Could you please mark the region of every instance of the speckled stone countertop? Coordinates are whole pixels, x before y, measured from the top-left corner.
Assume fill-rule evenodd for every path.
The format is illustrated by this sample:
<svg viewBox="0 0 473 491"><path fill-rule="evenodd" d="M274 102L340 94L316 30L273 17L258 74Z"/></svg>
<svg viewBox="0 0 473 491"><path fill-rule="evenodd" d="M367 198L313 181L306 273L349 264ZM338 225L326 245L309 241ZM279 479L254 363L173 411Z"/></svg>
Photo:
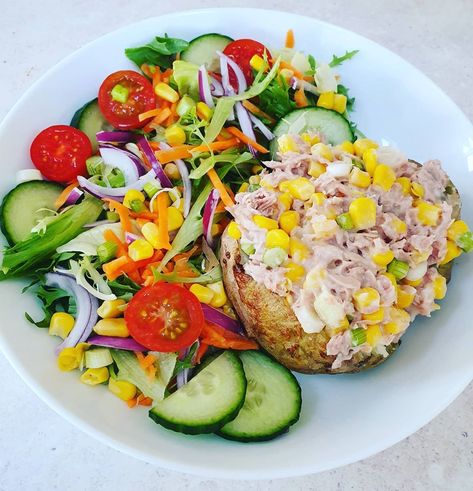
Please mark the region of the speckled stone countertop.
<svg viewBox="0 0 473 491"><path fill-rule="evenodd" d="M328 472L291 479L252 482L207 480L154 467L109 448L85 435L48 408L23 382L0 354L1 393L0 404L0 491L27 490L129 490L224 489L228 491L322 489L326 491L342 489L367 490L465 490L473 487L473 384L446 410L420 431L393 447L367 460ZM292 2L277 0L243 0L237 1L175 0L171 2L140 0L101 0L42 0L37 2L0 0L0 120L31 84L66 55L101 35L135 21L176 10L221 6L247 6L294 11L346 27L376 41L399 54L427 74L456 101L469 118L473 118L473 99L470 94L473 83L473 0L393 0L307 0Z"/></svg>

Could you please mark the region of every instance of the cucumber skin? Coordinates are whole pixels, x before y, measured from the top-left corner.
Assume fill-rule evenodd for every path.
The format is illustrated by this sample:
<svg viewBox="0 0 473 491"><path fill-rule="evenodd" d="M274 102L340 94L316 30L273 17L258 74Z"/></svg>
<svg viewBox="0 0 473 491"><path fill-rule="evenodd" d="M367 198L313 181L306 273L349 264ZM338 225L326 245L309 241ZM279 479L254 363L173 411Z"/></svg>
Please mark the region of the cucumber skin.
<svg viewBox="0 0 473 491"><path fill-rule="evenodd" d="M229 44L234 41L231 37L217 33L207 33L199 36L193 39L189 42L189 46L181 54L181 60L195 63L192 59L192 51L196 48L196 44L198 45L204 41L208 36L209 38L216 37L223 39L227 39L229 41L228 45ZM191 54L191 58L189 61L189 52Z"/></svg>
<svg viewBox="0 0 473 491"><path fill-rule="evenodd" d="M9 191L4 197L1 204L0 209L0 229L10 246L17 244L10 235L6 227L4 218L4 209L8 202L11 197L14 197L15 192L19 186L23 186L25 184L30 184L31 182L35 182L48 183L48 185L55 186L57 187L59 192L58 195L63 191L63 187L58 184L52 182L46 181L28 181L19 184Z"/></svg>
<svg viewBox="0 0 473 491"><path fill-rule="evenodd" d="M158 424L170 430L184 434L193 435L215 433L226 424L236 418L245 401L247 383L242 363L239 357L232 352L233 355L232 360L236 368L240 373L240 377L242 384L242 388L243 396L238 404L223 418L217 422L200 425L193 425L177 424L166 419L153 412L152 408L148 414L151 419Z"/></svg>
<svg viewBox="0 0 473 491"><path fill-rule="evenodd" d="M84 130L82 126L82 119L93 105L98 107L98 98L96 98L86 103L75 112L69 125L80 130L86 134L91 142L92 146L93 152L96 153L98 149L98 143L95 136L91 140L91 136L87 134ZM102 124L102 128L109 126L102 114L103 121L107 124ZM100 108L99 110L101 115Z"/></svg>
<svg viewBox="0 0 473 491"><path fill-rule="evenodd" d="M274 439L283 434L288 432L290 427L299 421L302 403L302 393L301 388L296 378L293 373L282 365L266 352L263 354L268 357L272 362L278 365L287 371L287 376L293 380L295 387L297 387L296 391L298 410L296 415L292 419L279 429L269 434L256 436L241 436L226 434L219 430L215 434L227 440L243 443L252 443L268 441Z"/></svg>

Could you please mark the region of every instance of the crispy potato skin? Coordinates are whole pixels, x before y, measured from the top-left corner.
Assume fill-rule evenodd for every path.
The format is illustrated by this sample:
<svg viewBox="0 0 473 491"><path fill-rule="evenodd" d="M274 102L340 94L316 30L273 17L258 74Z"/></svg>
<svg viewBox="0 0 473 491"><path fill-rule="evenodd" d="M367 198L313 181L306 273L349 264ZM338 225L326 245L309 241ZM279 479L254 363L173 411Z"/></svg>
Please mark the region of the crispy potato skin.
<svg viewBox="0 0 473 491"><path fill-rule="evenodd" d="M242 258L238 242L230 237L225 230L221 240L220 261L222 266L224 283L228 296L245 327L248 336L256 340L261 347L289 369L299 372L311 374L318 373L330 374L343 373L353 373L377 366L387 359L380 355L358 353L350 360L344 362L340 368L333 370L331 366L335 358L326 354L326 345L330 338L323 332L308 334L302 328L286 299L268 290L245 273L242 264ZM454 218L460 217L460 200L457 189L451 184L452 193L446 195L446 199L453 207ZM449 280L453 262L439 268L439 272ZM398 347L400 342L386 346L390 356Z"/></svg>

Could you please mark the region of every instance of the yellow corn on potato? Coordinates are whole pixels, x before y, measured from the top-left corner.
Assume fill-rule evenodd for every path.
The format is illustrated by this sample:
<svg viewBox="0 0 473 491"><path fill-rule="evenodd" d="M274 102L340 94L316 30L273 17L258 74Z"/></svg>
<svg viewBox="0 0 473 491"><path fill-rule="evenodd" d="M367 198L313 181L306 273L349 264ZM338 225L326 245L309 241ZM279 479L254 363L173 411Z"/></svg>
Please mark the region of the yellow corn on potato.
<svg viewBox="0 0 473 491"><path fill-rule="evenodd" d="M128 248L128 254L130 258L134 261L138 261L140 260L147 259L153 256L154 252L154 248L152 244L146 240L142 239L137 239L130 244ZM149 221L143 228L147 225L152 224Z"/></svg>
<svg viewBox="0 0 473 491"><path fill-rule="evenodd" d="M340 144L336 147L338 148L344 152L354 155L355 153L355 151L353 143L349 141L345 141Z"/></svg>
<svg viewBox="0 0 473 491"><path fill-rule="evenodd" d="M143 193L137 190L132 189L128 191L127 191L124 197L123 201L123 205L130 209L131 209L131 203L134 201L138 201L143 202L145 201L145 197Z"/></svg>
<svg viewBox="0 0 473 491"><path fill-rule="evenodd" d="M420 222L424 225L429 226L436 226L440 218L440 214L441 210L440 207L423 200L417 200L416 206L418 214L418 218Z"/></svg>
<svg viewBox="0 0 473 491"><path fill-rule="evenodd" d="M260 215L256 215L252 217L254 222L258 227L263 228L268 230L277 229L278 227L278 223L276 220Z"/></svg>
<svg viewBox="0 0 473 491"><path fill-rule="evenodd" d="M284 266L287 270L285 275L287 279L291 280L291 281L295 282L303 278L305 273L305 270L303 266L294 262L289 262Z"/></svg>
<svg viewBox="0 0 473 491"><path fill-rule="evenodd" d="M109 371L107 367L102 367L100 368L90 368L85 371L80 377L81 382L87 385L96 385L101 384L109 380Z"/></svg>
<svg viewBox="0 0 473 491"><path fill-rule="evenodd" d="M245 182L244 183L243 182L238 190L238 193L242 193L247 191L249 187L249 183Z"/></svg>
<svg viewBox="0 0 473 491"><path fill-rule="evenodd" d="M393 217L391 221L391 225L395 232L402 235L406 233L407 231L407 224L403 221L397 217Z"/></svg>
<svg viewBox="0 0 473 491"><path fill-rule="evenodd" d="M124 380L118 380L111 378L109 380L108 388L112 393L123 401L127 401L132 399L136 396L137 390L136 386L129 382Z"/></svg>
<svg viewBox="0 0 473 491"><path fill-rule="evenodd" d="M278 141L278 148L280 153L295 152L299 152L299 149L296 143L293 138L289 135L282 135L282 136L278 138L277 143Z"/></svg>
<svg viewBox="0 0 473 491"><path fill-rule="evenodd" d="M159 97L169 102L174 103L178 101L179 100L179 96L178 92L168 85L168 84L161 82L155 86L155 94Z"/></svg>
<svg viewBox="0 0 473 491"><path fill-rule="evenodd" d="M369 148L363 152L362 157L364 164L366 170L370 176L374 176L374 173L376 168L378 164L377 156L375 148Z"/></svg>
<svg viewBox="0 0 473 491"><path fill-rule="evenodd" d="M331 326L326 326L325 329L331 338L337 334L338 334L347 330L349 326L349 322L347 318L345 317L338 326L335 327Z"/></svg>
<svg viewBox="0 0 473 491"><path fill-rule="evenodd" d="M318 107L322 107L328 109L332 109L334 108L335 98L335 93L333 92L325 92L321 93L317 101L317 105Z"/></svg>
<svg viewBox="0 0 473 491"><path fill-rule="evenodd" d="M174 125L167 128L164 133L164 136L167 142L171 145L175 145L184 144L186 141L186 134L182 127Z"/></svg>
<svg viewBox="0 0 473 491"><path fill-rule="evenodd" d="M281 69L279 73L280 77L281 77L288 82L291 80L294 75L294 71L286 68L282 69Z"/></svg>
<svg viewBox="0 0 473 491"><path fill-rule="evenodd" d="M228 226L227 232L230 237L236 240L242 239L241 238L242 234L240 229L238 225L235 221L231 221L229 225Z"/></svg>
<svg viewBox="0 0 473 491"><path fill-rule="evenodd" d="M407 177L401 177L396 179L396 183L397 183L401 186L403 194L405 195L409 195L410 194L411 186L411 182L409 178Z"/></svg>
<svg viewBox="0 0 473 491"><path fill-rule="evenodd" d="M321 158L329 161L333 161L334 158L332 150L325 144L323 143L315 143L311 148L311 152L312 154Z"/></svg>
<svg viewBox="0 0 473 491"><path fill-rule="evenodd" d="M447 289L446 278L440 275L434 279L433 284L434 293L434 297L436 300L440 300L444 298L446 294Z"/></svg>
<svg viewBox="0 0 473 491"><path fill-rule="evenodd" d="M309 249L300 241L294 238L290 238L289 249L289 253L293 260L297 262L301 262L308 257Z"/></svg>
<svg viewBox="0 0 473 491"><path fill-rule="evenodd" d="M311 160L309 167L308 173L311 177L318 178L318 177L326 172L326 166L323 164L316 161Z"/></svg>
<svg viewBox="0 0 473 491"><path fill-rule="evenodd" d="M266 237L266 248L273 248L278 247L283 249L287 251L289 250L289 245L290 239L288 234L284 230L278 229L272 229L267 232Z"/></svg>
<svg viewBox="0 0 473 491"><path fill-rule="evenodd" d="M373 348L377 345L382 335L381 329L379 325L377 324L373 324L375 325L369 325L366 330L366 340L369 345Z"/></svg>
<svg viewBox="0 0 473 491"><path fill-rule="evenodd" d="M376 222L376 204L371 198L365 197L360 197L352 201L349 206L349 213L355 228L359 230L362 229L367 229L375 226Z"/></svg>
<svg viewBox="0 0 473 491"><path fill-rule="evenodd" d="M282 213L279 218L279 222L281 229L289 234L299 223L300 218L298 212L289 210Z"/></svg>
<svg viewBox="0 0 473 491"><path fill-rule="evenodd" d="M372 258L375 264L384 268L385 267L394 259L394 254L391 250L387 250L387 251L381 253L377 253L373 254Z"/></svg>
<svg viewBox="0 0 473 491"><path fill-rule="evenodd" d="M217 308L223 307L228 301L224 286L222 281L218 281L216 282L207 284L207 287L215 293L210 303L211 306Z"/></svg>
<svg viewBox="0 0 473 491"><path fill-rule="evenodd" d="M308 200L315 191L315 187L313 183L308 179L304 177L299 177L290 181L288 185L288 191L294 199L299 199L303 201Z"/></svg>
<svg viewBox="0 0 473 491"><path fill-rule="evenodd" d="M416 287L420 285L423 281L423 278L419 278L421 279L414 280L410 280L404 279L403 282L405 284L412 287Z"/></svg>
<svg viewBox="0 0 473 491"><path fill-rule="evenodd" d="M179 209L173 206L167 208L168 218L168 229L169 231L173 231L179 229L182 225L184 221L184 219L183 215Z"/></svg>
<svg viewBox="0 0 473 491"><path fill-rule="evenodd" d="M375 167L373 177L373 184L380 186L383 190L388 191L390 190L396 179L395 171L389 166L384 164L380 164Z"/></svg>
<svg viewBox="0 0 473 491"><path fill-rule="evenodd" d="M62 371L71 371L76 369L80 366L85 349L83 342L75 347L71 347L65 348L59 353L57 360L58 368Z"/></svg>
<svg viewBox="0 0 473 491"><path fill-rule="evenodd" d="M154 222L148 222L143 225L141 232L146 240L144 241L151 245L151 249L159 249L160 247L159 232L159 228ZM144 250L146 255L148 253L150 258L154 252L153 250L149 255L149 247L145 246ZM138 240L129 245L129 250L135 244ZM138 245L138 250L135 252L140 253L140 249L143 245ZM129 256L133 259L131 255Z"/></svg>
<svg viewBox="0 0 473 491"><path fill-rule="evenodd" d="M210 304L215 295L214 291L207 287L196 283L197 284L192 284L192 285L189 290L192 293L196 296L201 303Z"/></svg>
<svg viewBox="0 0 473 491"><path fill-rule="evenodd" d="M378 324L382 322L384 318L385 312L384 308L382 306L381 308L372 313L368 314L362 314L362 319L367 321L370 324Z"/></svg>
<svg viewBox="0 0 473 491"><path fill-rule="evenodd" d="M383 328L386 333L393 334L397 334L403 332L408 327L411 320L410 316L405 310L394 307L389 307L389 318L390 320L383 325Z"/></svg>
<svg viewBox="0 0 473 491"><path fill-rule="evenodd" d="M311 199L312 202L320 206L321 205L323 204L326 199L326 195L325 194L321 192L316 192L318 193L313 193L310 199Z"/></svg>
<svg viewBox="0 0 473 491"><path fill-rule="evenodd" d="M99 320L93 329L97 334L104 336L108 336L121 337L125 338L129 336L129 332L124 318L114 318L110 319L105 319Z"/></svg>
<svg viewBox="0 0 473 491"><path fill-rule="evenodd" d="M449 263L451 261L457 257L461 255L462 251L453 241L449 240L447 240L447 247L445 256L439 264L441 265Z"/></svg>
<svg viewBox="0 0 473 491"><path fill-rule="evenodd" d="M452 241L455 242L459 239L458 238L470 230L467 224L462 220L457 220L451 224L447 231L447 238Z"/></svg>
<svg viewBox="0 0 473 491"><path fill-rule="evenodd" d="M371 177L368 172L363 171L357 167L353 167L349 177L349 182L353 185L362 188L366 188L370 186L371 182Z"/></svg>
<svg viewBox="0 0 473 491"><path fill-rule="evenodd" d="M397 294L396 307L403 309L408 308L413 302L415 297L416 291L412 286L406 285L397 285Z"/></svg>
<svg viewBox="0 0 473 491"><path fill-rule="evenodd" d="M360 312L364 313L367 309L371 310L371 306L375 305L379 307L380 300L380 296L378 291L373 288L367 287L360 289L353 294L353 301L356 309Z"/></svg>
<svg viewBox="0 0 473 491"><path fill-rule="evenodd" d="M397 282L395 276L391 273L383 273L382 275L388 278L391 283L396 290L397 284Z"/></svg>
<svg viewBox="0 0 473 491"><path fill-rule="evenodd" d="M208 121L211 119L213 112L211 108L206 104L203 102L198 102L196 106L196 111L197 115L200 119L204 121Z"/></svg>
<svg viewBox="0 0 473 491"><path fill-rule="evenodd" d="M342 114L346 111L347 102L347 98L345 95L341 94L335 94L334 99L333 109L338 112Z"/></svg>
<svg viewBox="0 0 473 491"><path fill-rule="evenodd" d="M123 314L126 303L123 299L116 299L114 300L105 300L97 310L97 313L101 318L106 319L115 318L120 316Z"/></svg>
<svg viewBox="0 0 473 491"><path fill-rule="evenodd" d="M421 198L424 197L425 192L424 187L420 184L416 182L412 182L414 183L411 183L411 194L415 197Z"/></svg>
<svg viewBox="0 0 473 491"><path fill-rule="evenodd" d="M180 174L177 165L173 163L169 163L164 166L164 172L169 179L174 180L180 179Z"/></svg>
<svg viewBox="0 0 473 491"><path fill-rule="evenodd" d="M362 139L358 139L353 143L355 153L358 157L362 157L365 151L369 149L374 149L378 148L378 144L372 140L370 139L364 138L360 138Z"/></svg>
<svg viewBox="0 0 473 491"><path fill-rule="evenodd" d="M286 191L279 195L278 199L280 203L281 203L285 210L290 210L290 209L292 205L293 199L290 193Z"/></svg>
<svg viewBox="0 0 473 491"><path fill-rule="evenodd" d="M301 136L301 139L309 145L311 146L315 144L320 142L320 137L317 135L316 134L312 135L307 133L303 133Z"/></svg>
<svg viewBox="0 0 473 491"><path fill-rule="evenodd" d="M268 63L260 56L256 54L255 53L250 60L250 65L254 70L258 71L258 72L262 70L266 71L269 67Z"/></svg>
<svg viewBox="0 0 473 491"><path fill-rule="evenodd" d="M75 323L75 319L71 314L63 312L57 312L52 315L50 322L49 329L49 335L56 336L65 339L73 329Z"/></svg>

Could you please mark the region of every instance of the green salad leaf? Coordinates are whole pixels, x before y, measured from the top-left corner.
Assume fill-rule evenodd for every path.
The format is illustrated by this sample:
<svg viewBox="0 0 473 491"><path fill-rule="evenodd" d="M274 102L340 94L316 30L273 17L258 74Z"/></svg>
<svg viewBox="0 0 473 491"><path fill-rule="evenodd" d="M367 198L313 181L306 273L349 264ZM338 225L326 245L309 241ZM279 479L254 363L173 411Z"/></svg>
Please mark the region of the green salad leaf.
<svg viewBox="0 0 473 491"><path fill-rule="evenodd" d="M254 157L248 152L244 152L240 154L234 153L223 153L216 155L211 155L205 158L202 158L198 167L192 170L189 175L190 179L199 179L203 177L206 173L218 163L232 163L236 165L243 163L250 162L255 162Z"/></svg>
<svg viewBox="0 0 473 491"><path fill-rule="evenodd" d="M173 62L173 78L177 86L178 91L182 98L182 96L187 94L195 100L200 100L199 94L198 75L199 66L193 63L181 60L177 60Z"/></svg>
<svg viewBox="0 0 473 491"><path fill-rule="evenodd" d="M341 84L338 84L337 91L337 93L344 95L347 97L347 102L346 111L348 112L352 112L354 108L355 101L355 97L350 97L349 93L349 89L345 86Z"/></svg>
<svg viewBox="0 0 473 491"><path fill-rule="evenodd" d="M115 280L107 282L112 291L118 298L128 301L133 297L133 295L141 289L141 286L136 283L129 278L125 275L121 275Z"/></svg>
<svg viewBox="0 0 473 491"><path fill-rule="evenodd" d="M351 51L346 51L345 54L339 57L335 55L334 54L331 61L328 65L333 68L333 67L341 65L343 62L352 58L360 51L358 50L355 50Z"/></svg>
<svg viewBox="0 0 473 491"><path fill-rule="evenodd" d="M222 279L222 271L219 265L213 268L209 271L198 276L194 277L185 277L179 276L179 274L175 272L167 273L163 273L159 272L156 268L152 268L153 273L155 281L164 281L168 283L200 283L202 284L213 283Z"/></svg>
<svg viewBox="0 0 473 491"><path fill-rule="evenodd" d="M290 94L290 88L285 79L281 77L281 78L272 80L266 90L259 95L259 107L265 112L273 116L278 120L296 108L296 104Z"/></svg>
<svg viewBox="0 0 473 491"><path fill-rule="evenodd" d="M168 37L166 33L165 37L156 37L149 43L143 46L125 49L125 55L140 68L143 63L152 65L156 65L162 68L166 69L171 67L175 57L175 55L183 51L188 47L189 43L182 39Z"/></svg>

